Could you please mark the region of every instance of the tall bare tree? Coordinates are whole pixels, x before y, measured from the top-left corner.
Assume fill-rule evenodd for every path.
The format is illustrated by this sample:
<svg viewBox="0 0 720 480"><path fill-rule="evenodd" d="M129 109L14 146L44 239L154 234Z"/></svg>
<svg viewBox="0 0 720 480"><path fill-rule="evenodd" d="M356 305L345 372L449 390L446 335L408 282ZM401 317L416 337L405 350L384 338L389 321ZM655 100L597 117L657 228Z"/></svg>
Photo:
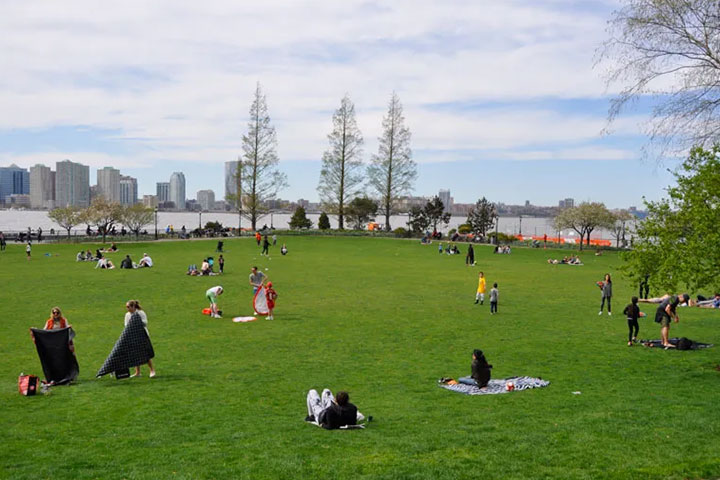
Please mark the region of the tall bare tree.
<svg viewBox="0 0 720 480"><path fill-rule="evenodd" d="M278 169L277 141L275 128L271 124L265 97L258 82L254 95L254 99L250 109L250 119L248 123L248 132L242 138L243 160L237 169L240 176L240 188L238 194L242 193L243 213L250 221L253 230L257 229L257 220L267 209L265 205L266 201L274 198L281 189L287 186L287 176Z"/></svg>
<svg viewBox="0 0 720 480"><path fill-rule="evenodd" d="M323 154L321 174L317 190L326 209L338 216L338 228L343 230L347 203L359 193L359 187L363 179L362 164L362 150L363 138L356 122L354 105L347 94L342 98L340 106L333 115L333 131L327 136L331 147Z"/></svg>
<svg viewBox="0 0 720 480"><path fill-rule="evenodd" d="M144 227L152 223L154 215L154 209L147 207L140 203L139 203L123 208L121 212L120 223L127 227L135 235L138 240L140 231Z"/></svg>
<svg viewBox="0 0 720 480"><path fill-rule="evenodd" d="M694 145L706 146L720 141L720 3L716 0L623 0L623 6L614 12L608 28L609 38L598 52L598 65L605 65L605 61L611 61L607 75L608 87L619 83L623 88L611 104L609 115L610 123L633 101L645 96L652 98L655 104L652 117L647 126L652 145L659 146L661 152L676 152Z"/></svg>
<svg viewBox="0 0 720 480"><path fill-rule="evenodd" d="M417 177L417 166L413 160L410 145L411 135L409 129L405 126L402 106L397 95L394 91L389 104L387 116L382 121L383 132L379 138L378 153L372 156L371 163L368 169L369 184L379 195L381 212L385 215L385 227L387 231L391 231L390 218L393 211L395 201L401 196L410 192Z"/></svg>

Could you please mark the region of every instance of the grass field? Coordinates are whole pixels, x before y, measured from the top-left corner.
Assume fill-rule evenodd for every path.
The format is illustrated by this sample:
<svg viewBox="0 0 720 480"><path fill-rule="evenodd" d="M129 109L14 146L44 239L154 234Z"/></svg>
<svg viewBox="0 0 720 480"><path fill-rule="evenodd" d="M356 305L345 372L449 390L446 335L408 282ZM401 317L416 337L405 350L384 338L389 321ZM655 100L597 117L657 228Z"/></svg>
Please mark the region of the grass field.
<svg viewBox="0 0 720 480"><path fill-rule="evenodd" d="M213 277L184 276L187 265L214 253L215 241L124 244L111 258L119 260L128 252L137 261L145 250L155 261L154 269L105 271L74 261L77 245L35 245L29 263L21 246L11 245L0 256L0 303L4 317L0 324L1 478L193 478L594 478L715 478L720 477L719 348L682 352L626 346L627 326L621 311L635 290L617 271L622 261L614 254L582 256L585 267L549 266L544 260L563 253L516 248L511 255L493 255L489 247L476 248L477 267L466 268L463 256L437 255L436 246L394 239L292 237L288 257L262 258L254 241L246 239L226 241L226 275ZM75 345L81 373L75 386L53 388L51 395L26 398L17 394L16 379L19 372L43 374L27 327L41 327L53 306L59 305L76 331ZM123 329L124 301L138 298L148 315L158 377L123 380L93 378ZM552 381L548 388L493 396L467 397L436 387L438 377L469 375L472 348L484 349L497 378L528 374ZM325 431L303 423L308 388L348 389L353 403L375 420L363 431ZM253 263L265 270L279 294L275 320L234 325L231 316L252 314L248 273ZM720 345L720 312L684 308L670 334ZM483 307L472 303L480 269L500 290L499 314L491 317L487 300ZM597 315L601 295L594 283L607 271L614 275L614 316ZM225 319L202 316L206 289L220 283L226 290L219 300ZM660 338L650 305L644 308L651 316L640 320L640 338Z"/></svg>

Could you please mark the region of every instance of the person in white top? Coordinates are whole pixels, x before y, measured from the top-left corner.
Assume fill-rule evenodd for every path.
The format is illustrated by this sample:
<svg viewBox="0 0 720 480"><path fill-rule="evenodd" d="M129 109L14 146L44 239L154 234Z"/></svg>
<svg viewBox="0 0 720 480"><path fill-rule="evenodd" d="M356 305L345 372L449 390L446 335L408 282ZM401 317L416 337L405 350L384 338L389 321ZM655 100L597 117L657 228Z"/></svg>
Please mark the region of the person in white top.
<svg viewBox="0 0 720 480"><path fill-rule="evenodd" d="M151 258L152 257L149 257L147 253L144 253L142 258L138 264L138 267L148 267L148 268L153 266L153 262Z"/></svg>
<svg viewBox="0 0 720 480"><path fill-rule="evenodd" d="M210 302L211 317L216 318L222 318L218 312L217 297L223 293L223 286L216 286L211 288L206 291L206 296Z"/></svg>
<svg viewBox="0 0 720 480"><path fill-rule="evenodd" d="M138 313L145 328L146 333L150 334L147 329L148 320L147 322L147 316L137 300L129 300L126 304L127 312L124 319L124 325L127 326L134 313ZM151 359L148 359L148 365L150 369L150 378L155 377L156 373ZM136 377L141 376L140 367L139 365L135 367L135 373L130 377Z"/></svg>

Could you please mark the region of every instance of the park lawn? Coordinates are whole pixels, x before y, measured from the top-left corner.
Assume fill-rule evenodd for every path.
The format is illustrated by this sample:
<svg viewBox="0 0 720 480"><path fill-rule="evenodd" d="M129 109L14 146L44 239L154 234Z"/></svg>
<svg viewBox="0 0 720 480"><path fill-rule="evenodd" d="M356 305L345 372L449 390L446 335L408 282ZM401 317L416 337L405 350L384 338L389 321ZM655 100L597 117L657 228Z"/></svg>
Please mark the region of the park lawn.
<svg viewBox="0 0 720 480"><path fill-rule="evenodd" d="M563 256L567 251L516 248L511 255L494 255L488 246L476 247L477 267L465 267L463 256L438 255L437 249L411 240L283 236L265 259L253 239L226 240L226 275L200 278L183 275L188 265L214 253L215 241L120 244L120 252L110 255L118 263L127 252L137 261L144 251L153 256L154 269L95 271L94 264L74 262L77 245L34 245L32 261L26 261L23 246L11 245L0 256L0 303L5 318L0 322L1 478L154 478L382 478L710 478L720 476L720 416L717 412L720 348L682 352L626 346L627 326L621 311L636 289L621 276L617 254L581 254L585 266L547 265L546 258ZM76 331L75 345L81 372L76 385L53 388L51 395L26 398L17 394L16 379L19 372L43 374L27 327L41 327L53 306L59 305ZM148 315L158 377L123 380L94 377L123 328L124 301L138 298ZM525 375L550 380L549 388L492 396L467 397L436 387L438 377L469 375L472 349L482 348L493 367L493 378ZM363 431L326 431L303 423L307 389L348 389L353 403L375 420ZM253 264L265 270L279 294L275 320L234 325L231 316L252 314L248 271ZM683 308L670 334L720 345L720 312ZM489 316L489 300L482 306L473 304L479 269L500 288L499 315ZM595 284L606 271L614 275L613 317L597 315L601 293ZM206 288L222 284L226 293L220 297L223 320L202 316ZM645 306L640 338L659 338L659 327L652 321L654 306ZM279 244L288 241L289 256L279 256Z"/></svg>

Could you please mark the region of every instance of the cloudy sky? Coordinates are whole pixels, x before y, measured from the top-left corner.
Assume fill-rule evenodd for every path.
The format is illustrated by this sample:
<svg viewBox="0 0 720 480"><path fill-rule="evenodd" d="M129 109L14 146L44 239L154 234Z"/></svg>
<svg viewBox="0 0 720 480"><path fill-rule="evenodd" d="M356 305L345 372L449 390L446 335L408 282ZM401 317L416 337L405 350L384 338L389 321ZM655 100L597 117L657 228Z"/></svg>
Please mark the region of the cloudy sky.
<svg viewBox="0 0 720 480"><path fill-rule="evenodd" d="M207 0L203 2L145 1L104 2L71 0L64 2L0 2L0 166L48 164L68 158L91 166L91 183L95 183L95 169L110 165L138 178L141 195L154 193L156 181L167 181L174 170L186 174L188 198L208 187L223 195L223 162L237 158L256 81L261 83L277 133L281 169L288 174L290 186L279 196L315 200L321 160L334 112L346 92L355 103L367 161L376 150L381 123L392 91L397 92L403 104L419 174L414 193L427 196L449 188L457 202L473 202L481 196L507 203L556 204L560 198L603 201L610 207L640 206L642 197L658 199L671 180L665 165L642 159L642 124L647 118L647 108L638 107L614 122L611 135L603 135L609 99L617 87L606 88L602 75L605 65L593 66L595 50L604 39L606 23L618 2L611 0L508 0L280 1L248 2Z"/></svg>

